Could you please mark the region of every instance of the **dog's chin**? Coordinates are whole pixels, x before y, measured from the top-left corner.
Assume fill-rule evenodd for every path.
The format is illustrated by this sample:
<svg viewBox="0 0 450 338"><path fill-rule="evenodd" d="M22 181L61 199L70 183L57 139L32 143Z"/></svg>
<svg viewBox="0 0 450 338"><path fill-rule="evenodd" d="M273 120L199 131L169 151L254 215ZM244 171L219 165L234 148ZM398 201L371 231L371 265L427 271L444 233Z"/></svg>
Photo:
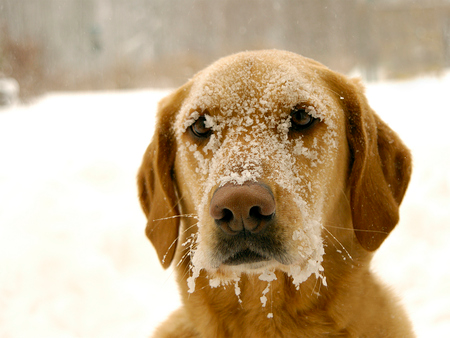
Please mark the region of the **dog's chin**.
<svg viewBox="0 0 450 338"><path fill-rule="evenodd" d="M254 249L247 248L241 250L228 255L216 255L217 261L216 260L215 270L219 272L221 271L229 273L241 274L242 273L252 274L277 269L286 270L290 264L292 264L295 260L283 251L272 253L268 251L259 250L258 248Z"/></svg>
<svg viewBox="0 0 450 338"><path fill-rule="evenodd" d="M286 266L278 261L274 259L263 259L255 261L243 262L239 264L227 264L224 262L220 265L215 274L222 277L227 277L238 276L242 274L259 274L263 273L267 271L272 271L278 269L284 270Z"/></svg>
<svg viewBox="0 0 450 338"><path fill-rule="evenodd" d="M225 265L236 266L241 265L245 265L249 264L250 265L257 264L262 262L269 261L271 258L265 256L253 251L249 249L245 249L245 250L240 251L235 254L234 255L227 258L223 263Z"/></svg>

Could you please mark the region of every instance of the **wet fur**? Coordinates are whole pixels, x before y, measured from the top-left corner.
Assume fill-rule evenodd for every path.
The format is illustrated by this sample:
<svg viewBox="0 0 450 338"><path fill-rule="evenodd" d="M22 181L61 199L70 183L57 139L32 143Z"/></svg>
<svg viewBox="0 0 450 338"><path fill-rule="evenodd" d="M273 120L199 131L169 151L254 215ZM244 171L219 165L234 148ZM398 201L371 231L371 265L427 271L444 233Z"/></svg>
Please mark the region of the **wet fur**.
<svg viewBox="0 0 450 338"><path fill-rule="evenodd" d="M398 137L369 107L360 84L328 69L316 62L290 53L271 51L261 53L268 61L280 55L306 65L306 71L316 75L330 93L335 93L333 99L342 112L340 131L340 139L344 140L343 153L331 174L335 191L323 216L324 221L322 233L325 251L323 265L327 286L322 285L322 280L313 274L297 288L287 274L276 268L276 279L271 282L264 308L260 299L268 285L268 281L261 281L258 274L243 273L238 284L240 295L236 295L236 283L231 280L227 284L212 289L206 270L202 270L196 281L195 292L189 294L186 280L191 272L190 250L196 247L197 222L196 205L187 188L199 183L188 175L177 159L177 141L173 131L176 118L197 77L161 101L158 112L155 135L145 154L138 178L141 205L148 219L147 234L158 254L162 264L166 268L172 263L175 268L183 305L166 320L155 332L156 337L411 337L413 333L407 316L395 297L370 271L370 263L373 253L398 223L398 209L408 184L411 171L411 160L409 152ZM281 194L275 196L280 205L293 205L286 197ZM277 182L263 182L275 190ZM225 280L229 277L226 271L218 270L218 278L222 272ZM242 53L243 61L249 55ZM240 62L239 55L232 60ZM274 318L267 317L270 312Z"/></svg>

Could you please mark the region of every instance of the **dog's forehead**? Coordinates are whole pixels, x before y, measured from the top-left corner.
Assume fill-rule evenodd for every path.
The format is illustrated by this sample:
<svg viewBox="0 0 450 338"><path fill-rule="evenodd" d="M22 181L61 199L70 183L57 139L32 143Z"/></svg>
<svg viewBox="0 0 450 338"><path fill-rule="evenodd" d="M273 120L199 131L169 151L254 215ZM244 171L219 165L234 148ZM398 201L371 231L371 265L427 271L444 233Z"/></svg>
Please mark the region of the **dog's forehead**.
<svg viewBox="0 0 450 338"><path fill-rule="evenodd" d="M260 51L258 52L244 52L221 59L199 73L193 78L191 89L180 110L180 123L185 128L188 123L207 110L209 114L220 114L224 116L250 115L256 112L262 113L286 111L300 103L306 103L314 107L318 117L324 120L330 117L336 109L330 90L317 72L323 66L311 60L289 52L271 51Z"/></svg>

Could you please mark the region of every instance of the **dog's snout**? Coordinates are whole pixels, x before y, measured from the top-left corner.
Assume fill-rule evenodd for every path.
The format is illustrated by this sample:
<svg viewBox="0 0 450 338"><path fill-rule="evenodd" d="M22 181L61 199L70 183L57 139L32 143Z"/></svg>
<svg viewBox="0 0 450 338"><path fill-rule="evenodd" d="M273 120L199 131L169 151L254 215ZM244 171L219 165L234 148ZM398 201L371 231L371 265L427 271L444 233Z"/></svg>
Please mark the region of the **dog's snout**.
<svg viewBox="0 0 450 338"><path fill-rule="evenodd" d="M243 232L258 233L265 229L275 216L275 201L272 193L269 188L257 183L249 183L242 185L226 185L217 189L212 198L210 204L210 214L214 219L217 225L227 234L232 235L236 235Z"/></svg>

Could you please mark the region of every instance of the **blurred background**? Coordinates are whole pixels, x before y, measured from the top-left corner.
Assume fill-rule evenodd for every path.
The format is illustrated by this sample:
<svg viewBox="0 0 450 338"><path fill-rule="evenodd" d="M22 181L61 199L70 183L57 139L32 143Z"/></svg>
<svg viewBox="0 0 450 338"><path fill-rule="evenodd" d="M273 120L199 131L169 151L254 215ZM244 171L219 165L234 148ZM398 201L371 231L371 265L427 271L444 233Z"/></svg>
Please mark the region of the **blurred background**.
<svg viewBox="0 0 450 338"><path fill-rule="evenodd" d="M340 72L358 74L368 81L409 78L426 73L438 73L450 65L450 0L351 0L342 1L326 0L225 0L219 1L199 0L0 0L0 71L4 77L13 77L19 82L22 98L51 90L118 89L144 87L174 87L183 83L197 71L221 56L245 50L272 48L289 50L315 59Z"/></svg>
<svg viewBox="0 0 450 338"><path fill-rule="evenodd" d="M412 179L401 207L401 221L374 256L372 268L397 294L410 316L418 337L448 337L450 330L450 226L450 139L448 130L450 112L450 0L46 0L0 0L0 338L19 337L147 337L180 303L172 269L163 270L144 232L146 220L139 206L135 178L143 154L153 134L155 113L158 101L205 66L222 56L245 50L273 48L289 50L320 61L332 69L363 79L370 105L400 136L412 151L414 162Z"/></svg>

